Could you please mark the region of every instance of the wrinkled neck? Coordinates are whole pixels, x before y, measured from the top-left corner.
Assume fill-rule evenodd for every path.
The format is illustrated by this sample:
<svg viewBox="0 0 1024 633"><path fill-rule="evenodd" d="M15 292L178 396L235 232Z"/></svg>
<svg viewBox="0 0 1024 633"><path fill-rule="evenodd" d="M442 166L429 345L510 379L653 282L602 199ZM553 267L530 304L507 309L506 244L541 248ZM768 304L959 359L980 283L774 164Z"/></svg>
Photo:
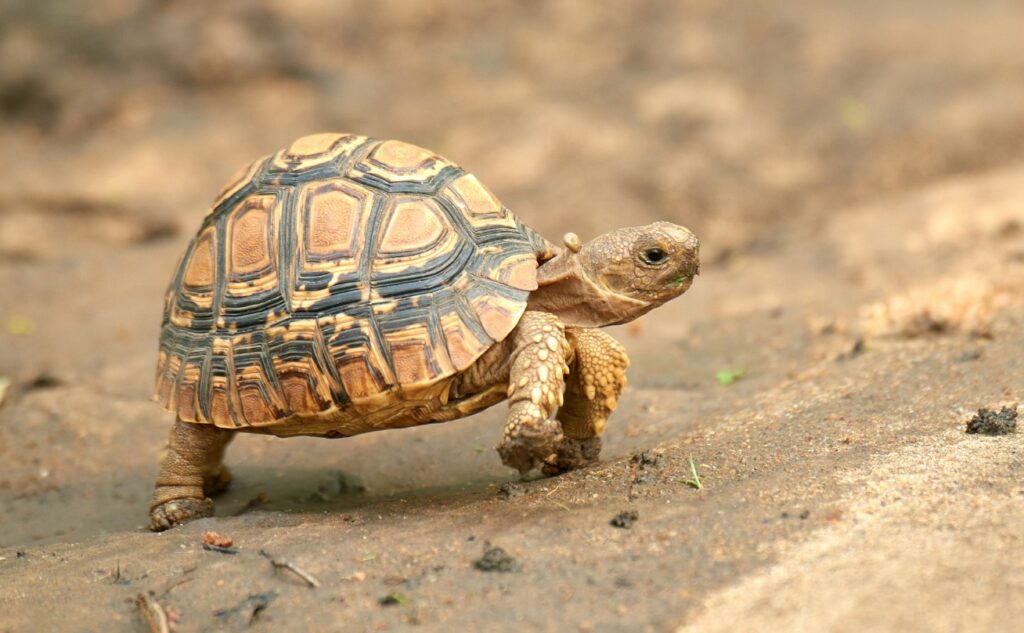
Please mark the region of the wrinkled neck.
<svg viewBox="0 0 1024 633"><path fill-rule="evenodd" d="M529 299L527 309L547 312L558 317L566 327L601 327L628 322L652 309L655 305L610 291L588 274L579 255L565 252L538 267L538 289L532 292Z"/></svg>

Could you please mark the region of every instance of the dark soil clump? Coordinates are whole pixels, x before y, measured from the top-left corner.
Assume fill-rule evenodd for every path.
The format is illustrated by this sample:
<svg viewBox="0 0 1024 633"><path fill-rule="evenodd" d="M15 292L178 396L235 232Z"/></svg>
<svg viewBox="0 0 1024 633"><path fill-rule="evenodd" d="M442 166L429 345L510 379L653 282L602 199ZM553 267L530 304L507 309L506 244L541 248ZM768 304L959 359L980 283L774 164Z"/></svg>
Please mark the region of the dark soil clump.
<svg viewBox="0 0 1024 633"><path fill-rule="evenodd" d="M498 492L498 496L503 500L509 500L523 495L525 490L519 485L512 482L506 482L499 487Z"/></svg>
<svg viewBox="0 0 1024 633"><path fill-rule="evenodd" d="M1017 412L1014 408L1004 407L998 412L985 408L979 409L977 414L968 421L966 428L966 434L980 434L994 436L1007 435L1016 431L1017 421Z"/></svg>
<svg viewBox="0 0 1024 633"><path fill-rule="evenodd" d="M631 528L635 522L639 519L639 514L636 510L623 511L610 520L610 525L618 528L627 529Z"/></svg>
<svg viewBox="0 0 1024 633"><path fill-rule="evenodd" d="M631 463L641 469L654 466L658 466L661 460L661 454L654 450L643 450L632 455L631 459Z"/></svg>
<svg viewBox="0 0 1024 633"><path fill-rule="evenodd" d="M489 572L502 572L504 573L517 571L521 568L520 564L501 547L491 547L489 543L485 545L483 557L473 562L473 566L480 571Z"/></svg>
<svg viewBox="0 0 1024 633"><path fill-rule="evenodd" d="M660 452L653 450L645 450L635 453L631 458L630 463L631 485L652 485L658 483L658 478L655 472L659 469L662 456Z"/></svg>

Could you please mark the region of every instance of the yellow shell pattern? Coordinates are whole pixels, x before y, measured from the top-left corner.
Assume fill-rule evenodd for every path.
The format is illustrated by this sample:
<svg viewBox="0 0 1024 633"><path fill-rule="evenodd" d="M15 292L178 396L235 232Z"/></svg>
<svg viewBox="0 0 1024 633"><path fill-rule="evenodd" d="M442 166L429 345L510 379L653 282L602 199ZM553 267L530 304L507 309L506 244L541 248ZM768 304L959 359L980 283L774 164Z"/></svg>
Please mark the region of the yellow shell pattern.
<svg viewBox="0 0 1024 633"><path fill-rule="evenodd" d="M326 411L377 410L402 403L404 395L463 371L515 327L536 284L537 253L544 249L544 240L520 223L477 178L430 151L406 143L342 134L319 134L299 139L289 147L243 168L219 195L176 271L166 297L156 381L157 400L185 421L212 423L224 428L269 427L282 420Z"/></svg>

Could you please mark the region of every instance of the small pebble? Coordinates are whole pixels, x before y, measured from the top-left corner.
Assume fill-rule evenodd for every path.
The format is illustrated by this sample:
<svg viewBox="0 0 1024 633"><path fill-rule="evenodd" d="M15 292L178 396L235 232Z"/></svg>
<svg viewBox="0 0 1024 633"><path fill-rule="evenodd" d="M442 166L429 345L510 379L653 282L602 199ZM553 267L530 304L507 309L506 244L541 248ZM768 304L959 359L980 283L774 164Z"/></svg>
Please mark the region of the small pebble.
<svg viewBox="0 0 1024 633"><path fill-rule="evenodd" d="M635 522L639 519L639 513L635 510L628 511L623 511L610 520L610 525L618 528L627 529L631 528Z"/></svg>

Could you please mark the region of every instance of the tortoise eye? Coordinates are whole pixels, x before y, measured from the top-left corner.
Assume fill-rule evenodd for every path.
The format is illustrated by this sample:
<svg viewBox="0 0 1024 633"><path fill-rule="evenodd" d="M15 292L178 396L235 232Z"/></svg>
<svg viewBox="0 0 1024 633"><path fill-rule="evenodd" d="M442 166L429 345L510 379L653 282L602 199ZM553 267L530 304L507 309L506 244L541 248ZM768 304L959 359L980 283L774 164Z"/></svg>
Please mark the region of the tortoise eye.
<svg viewBox="0 0 1024 633"><path fill-rule="evenodd" d="M640 259L646 264L654 266L659 266L665 264L668 260L668 254L661 248L654 247L643 250L640 254Z"/></svg>

